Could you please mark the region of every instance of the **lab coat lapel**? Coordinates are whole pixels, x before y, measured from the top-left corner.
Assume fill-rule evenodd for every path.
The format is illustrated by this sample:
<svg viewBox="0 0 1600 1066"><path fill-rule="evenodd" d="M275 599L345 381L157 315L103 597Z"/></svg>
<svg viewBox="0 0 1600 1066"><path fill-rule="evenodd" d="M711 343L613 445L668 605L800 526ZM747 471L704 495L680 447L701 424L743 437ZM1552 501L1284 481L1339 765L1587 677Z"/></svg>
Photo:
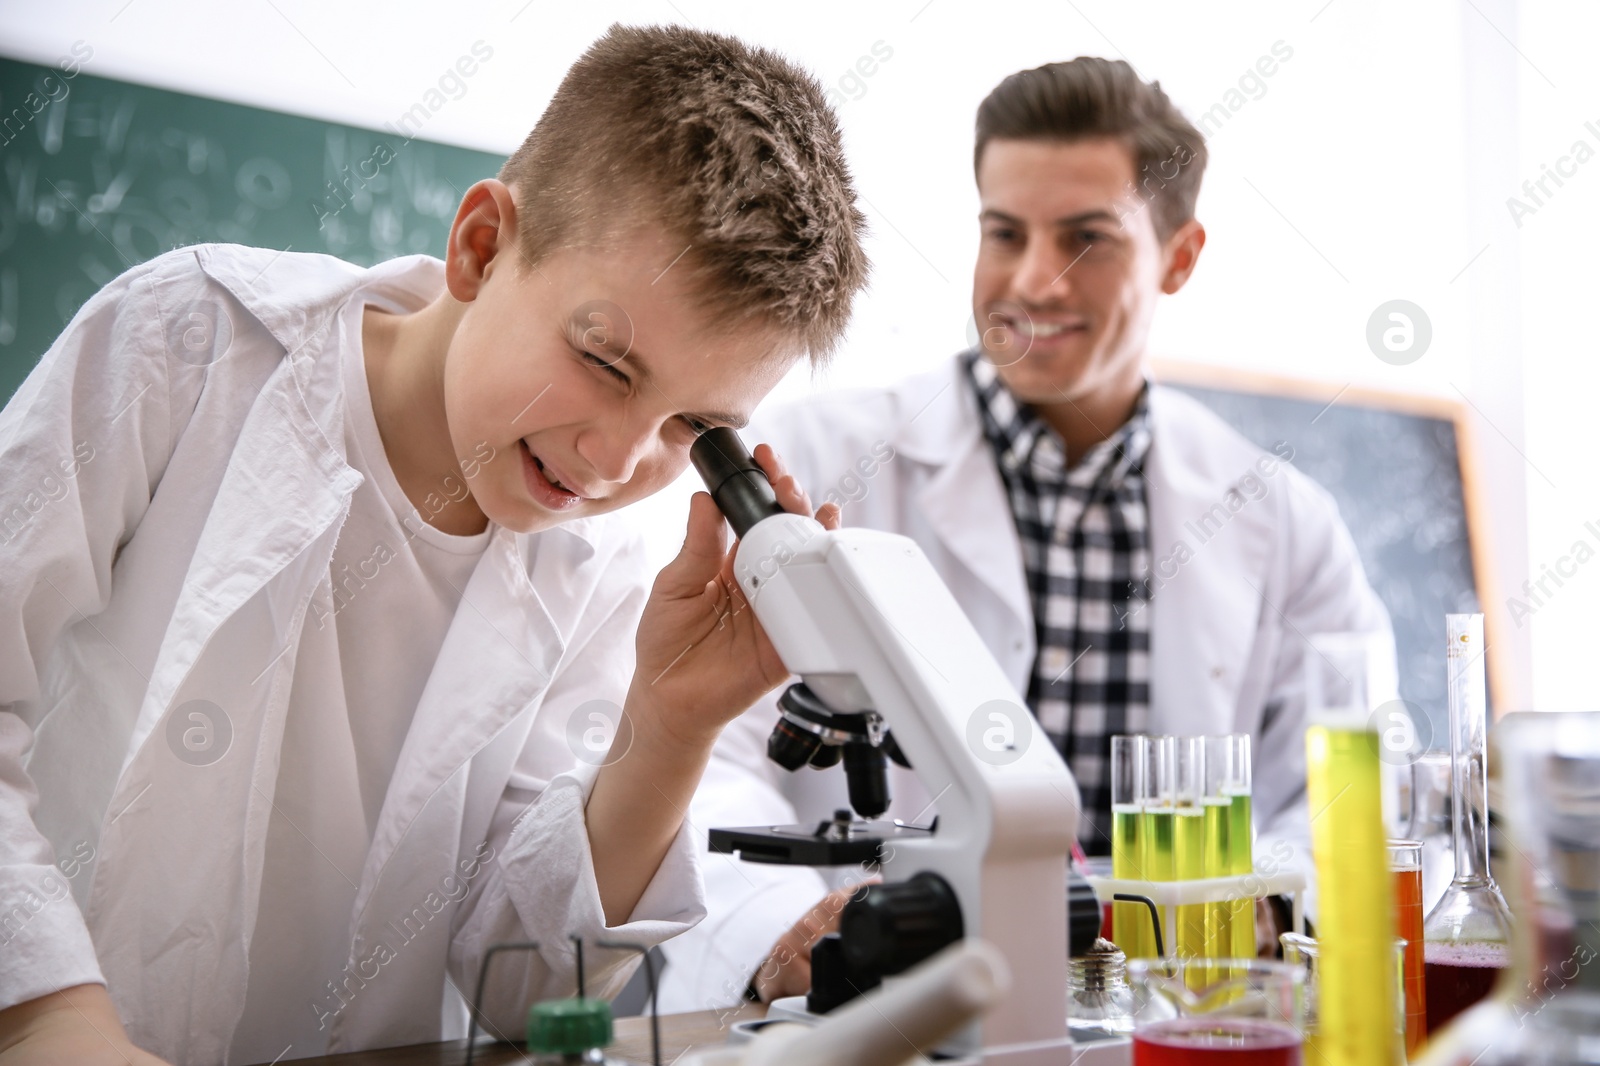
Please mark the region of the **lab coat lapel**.
<svg viewBox="0 0 1600 1066"><path fill-rule="evenodd" d="M258 903L262 853L274 789L285 712L310 589L325 578L336 536L360 478L323 434L304 398L310 363L287 359L273 373L246 421L201 535L128 747L130 753L111 801L87 914L106 976L124 1014L144 1022L134 1040L179 1051L183 1061L221 1061L244 998L249 935ZM173 736L186 737L189 721L218 753L188 750ZM249 661L230 656L229 649L260 649ZM245 837L236 848L218 845L239 836L242 823ZM175 734L171 717L183 712Z"/></svg>
<svg viewBox="0 0 1600 1066"><path fill-rule="evenodd" d="M1273 507L1267 499L1249 499L1239 490L1239 480L1252 473L1261 454L1186 397L1156 386L1151 393L1152 443L1146 467L1152 558L1151 643L1152 679L1150 732L1196 734L1233 731L1240 691L1247 685L1252 646L1255 642L1274 539Z"/></svg>
<svg viewBox="0 0 1600 1066"><path fill-rule="evenodd" d="M483 748L519 713L535 705L550 683L566 646L561 628L534 584L519 552L518 538L508 530L498 528L468 583L424 690L398 761L371 848L356 905L358 915L371 899L374 885L422 809L446 781ZM559 529L530 539L537 559L547 546L540 540L570 535Z"/></svg>
<svg viewBox="0 0 1600 1066"><path fill-rule="evenodd" d="M925 375L909 383L903 406L910 414L898 429L893 443L898 456L926 465L932 471L916 495L916 505L939 540L1004 603L1019 621L1019 629L1032 634L1032 615L1019 545L1011 518L1011 508L994 461L980 429L972 395L962 380L958 362L952 360L941 373Z"/></svg>

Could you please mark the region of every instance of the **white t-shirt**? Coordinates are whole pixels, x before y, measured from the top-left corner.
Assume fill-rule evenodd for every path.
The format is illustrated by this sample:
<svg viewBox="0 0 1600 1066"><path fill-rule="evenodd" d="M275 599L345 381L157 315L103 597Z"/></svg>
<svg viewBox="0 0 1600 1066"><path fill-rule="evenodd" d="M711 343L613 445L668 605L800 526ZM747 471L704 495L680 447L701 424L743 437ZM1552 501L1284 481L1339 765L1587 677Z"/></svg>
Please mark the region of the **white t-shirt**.
<svg viewBox="0 0 1600 1066"><path fill-rule="evenodd" d="M343 704L294 698L289 702L265 859L259 914L250 946L250 975L244 1010L231 1047L230 1063L253 1063L323 1054L327 1036L318 1027L331 992L352 996L361 990L337 986L349 950L348 935L355 895L382 805L419 701L473 570L489 543L493 527L473 536L450 535L431 526L404 494L389 464L373 411L361 341L362 311L367 303L392 313L414 310L437 294L373 288L356 292L340 313L347 404L345 433L350 464L363 475L331 558L332 602L312 602L304 625L336 628ZM460 475L434 489L440 499L459 499L467 487Z"/></svg>

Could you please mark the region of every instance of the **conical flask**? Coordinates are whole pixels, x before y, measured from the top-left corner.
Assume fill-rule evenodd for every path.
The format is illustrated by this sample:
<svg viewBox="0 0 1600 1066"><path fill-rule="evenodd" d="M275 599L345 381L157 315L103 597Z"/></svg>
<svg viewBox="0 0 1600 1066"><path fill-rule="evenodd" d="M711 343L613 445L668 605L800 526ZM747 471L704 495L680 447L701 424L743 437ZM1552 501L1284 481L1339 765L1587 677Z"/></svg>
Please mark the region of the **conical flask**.
<svg viewBox="0 0 1600 1066"><path fill-rule="evenodd" d="M1482 614L1447 615L1447 690L1451 740L1453 841L1455 858L1455 877L1423 923L1427 1025L1430 1039L1459 1014L1486 997L1511 961L1512 922L1510 911L1489 869L1487 812L1487 711Z"/></svg>
<svg viewBox="0 0 1600 1066"><path fill-rule="evenodd" d="M1519 916L1513 952L1513 976L1497 988L1495 996L1467 1013L1445 1033L1431 1036L1422 1064L1436 1066L1600 1066L1600 713L1521 713L1506 716L1495 728L1495 746L1506 797L1506 837L1512 842L1510 883Z"/></svg>

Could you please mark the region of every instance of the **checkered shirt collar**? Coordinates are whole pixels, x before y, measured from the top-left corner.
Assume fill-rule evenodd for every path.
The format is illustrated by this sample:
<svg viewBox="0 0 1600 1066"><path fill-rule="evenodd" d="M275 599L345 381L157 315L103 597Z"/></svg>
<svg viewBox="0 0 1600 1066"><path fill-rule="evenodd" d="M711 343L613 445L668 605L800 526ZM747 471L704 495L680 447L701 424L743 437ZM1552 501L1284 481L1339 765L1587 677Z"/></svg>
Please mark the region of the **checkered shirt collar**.
<svg viewBox="0 0 1600 1066"><path fill-rule="evenodd" d="M1064 440L1028 405L1019 403L1000 378L994 366L975 350L962 356L978 400L985 435L993 445L1002 471L1010 478L1026 473L1041 487L1100 484L1115 492L1132 474L1141 473L1151 442L1148 383L1142 388L1131 417L1110 436L1092 447L1077 464L1068 469Z"/></svg>

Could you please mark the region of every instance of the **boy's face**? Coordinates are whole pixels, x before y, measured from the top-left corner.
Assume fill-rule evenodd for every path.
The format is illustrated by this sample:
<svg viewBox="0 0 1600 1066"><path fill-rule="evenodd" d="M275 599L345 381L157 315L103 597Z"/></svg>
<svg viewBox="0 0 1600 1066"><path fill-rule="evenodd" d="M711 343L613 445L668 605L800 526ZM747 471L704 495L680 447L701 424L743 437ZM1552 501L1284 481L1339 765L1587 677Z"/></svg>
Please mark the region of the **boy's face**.
<svg viewBox="0 0 1600 1066"><path fill-rule="evenodd" d="M1130 150L1113 138L1066 142L996 139L985 146L978 171L981 236L974 276L973 309L979 337L1009 389L1026 403L1045 404L1080 400L1103 390L1137 389L1149 325L1159 294L1180 288L1193 264L1174 254L1197 223L1191 221L1165 242L1156 237L1151 208L1133 193L1134 165Z"/></svg>
<svg viewBox="0 0 1600 1066"><path fill-rule="evenodd" d="M741 426L799 355L776 331L743 325L735 335L712 325L688 286L682 246L642 233L597 247L555 253L530 270L515 243L500 242L454 332L444 367L445 410L452 442L476 503L492 521L518 532L538 531L572 517L604 513L651 494L675 479L688 465L688 450L700 429L721 425Z"/></svg>

